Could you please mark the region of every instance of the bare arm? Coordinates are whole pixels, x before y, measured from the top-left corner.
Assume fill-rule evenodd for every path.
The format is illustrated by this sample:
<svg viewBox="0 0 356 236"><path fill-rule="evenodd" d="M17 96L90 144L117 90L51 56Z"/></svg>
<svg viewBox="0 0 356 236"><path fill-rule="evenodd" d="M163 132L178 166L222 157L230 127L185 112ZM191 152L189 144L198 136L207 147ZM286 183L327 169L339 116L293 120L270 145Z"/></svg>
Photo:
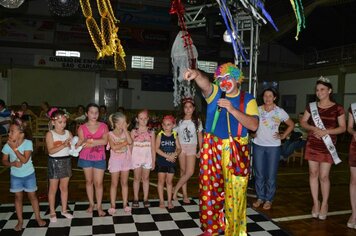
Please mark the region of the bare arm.
<svg viewBox="0 0 356 236"><path fill-rule="evenodd" d="M310 115L310 113L306 111L305 112L300 122L302 127L307 130L312 131L313 135L317 137L317 138L321 138L326 135L329 134L335 135L340 134L346 131L346 126L345 115L343 114L338 117L338 127L337 127L333 129L324 129L326 130L318 129L320 128L308 124L307 121L309 119Z"/></svg>
<svg viewBox="0 0 356 236"><path fill-rule="evenodd" d="M232 105L230 100L226 99L219 99L218 104L221 107L226 108L228 112L234 116L243 126L252 131L256 131L258 127L259 122L257 117L256 117L246 114L243 112L237 109Z"/></svg>
<svg viewBox="0 0 356 236"><path fill-rule="evenodd" d="M9 159L9 155L3 154L2 159L2 164L5 166L11 167L14 166L18 168L20 168L22 165L23 164L19 161L10 162Z"/></svg>
<svg viewBox="0 0 356 236"><path fill-rule="evenodd" d="M157 135L155 145L155 152L161 156L167 159L170 157L167 153L164 152L160 149L161 135Z"/></svg>
<svg viewBox="0 0 356 236"><path fill-rule="evenodd" d="M308 121L311 115L306 109L305 111L302 118L301 117L300 122L301 128L302 126L305 130L310 131L314 131L318 130L318 128L314 126L309 124Z"/></svg>
<svg viewBox="0 0 356 236"><path fill-rule="evenodd" d="M293 130L295 125L293 121L289 118L284 122L287 126L287 128L282 134L278 134L278 138L282 140L286 138Z"/></svg>
<svg viewBox="0 0 356 236"><path fill-rule="evenodd" d="M175 159L176 158L178 157L182 150L179 140L178 136L177 135L175 139L176 145L175 157L176 155Z"/></svg>
<svg viewBox="0 0 356 236"><path fill-rule="evenodd" d="M53 138L51 131L47 132L45 140L46 140L46 144L48 152L48 154L53 154L58 152L64 148L70 146L70 138L59 144L55 144Z"/></svg>
<svg viewBox="0 0 356 236"><path fill-rule="evenodd" d="M198 70L192 69L188 69L184 74L184 80L189 80L187 81L195 80L195 81L198 86L202 91L202 94L206 97L210 95L212 91L212 85L207 76L200 71Z"/></svg>
<svg viewBox="0 0 356 236"><path fill-rule="evenodd" d="M156 155L156 139L155 134L152 130L151 135L151 144L152 160L152 170L155 169Z"/></svg>
<svg viewBox="0 0 356 236"><path fill-rule="evenodd" d="M354 128L354 124L355 122L352 114L350 113L349 112L348 121L348 125L347 129L348 133L352 135L355 140L356 140L356 132Z"/></svg>

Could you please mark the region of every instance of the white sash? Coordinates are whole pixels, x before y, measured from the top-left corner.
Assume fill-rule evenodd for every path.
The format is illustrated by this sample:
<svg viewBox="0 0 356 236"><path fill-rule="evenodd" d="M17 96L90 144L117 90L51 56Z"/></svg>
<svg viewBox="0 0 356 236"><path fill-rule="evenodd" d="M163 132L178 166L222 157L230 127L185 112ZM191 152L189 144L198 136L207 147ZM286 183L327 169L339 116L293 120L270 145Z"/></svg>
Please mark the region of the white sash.
<svg viewBox="0 0 356 236"><path fill-rule="evenodd" d="M355 124L356 122L356 103L352 103L351 106L351 110Z"/></svg>
<svg viewBox="0 0 356 236"><path fill-rule="evenodd" d="M340 158L339 158L335 147L329 134L328 134L324 136L323 135L322 139L332 157L334 164L336 165L340 163L342 163L341 162ZM319 129L326 130L326 129L319 115L316 102L313 102L308 105L310 105L311 115L313 120L315 124Z"/></svg>

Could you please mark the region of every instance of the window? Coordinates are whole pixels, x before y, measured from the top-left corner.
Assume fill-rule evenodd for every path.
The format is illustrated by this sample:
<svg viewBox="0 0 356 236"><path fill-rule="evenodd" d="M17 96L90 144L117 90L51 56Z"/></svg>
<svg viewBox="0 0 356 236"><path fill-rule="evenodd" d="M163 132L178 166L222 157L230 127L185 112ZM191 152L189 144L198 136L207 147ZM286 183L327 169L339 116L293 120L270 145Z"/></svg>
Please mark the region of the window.
<svg viewBox="0 0 356 236"><path fill-rule="evenodd" d="M131 66L132 68L143 69L154 69L154 57L138 56L132 56Z"/></svg>
<svg viewBox="0 0 356 236"><path fill-rule="evenodd" d="M215 71L217 68L218 64L217 62L207 61L198 61L198 68L201 70L206 72L207 73L215 73Z"/></svg>
<svg viewBox="0 0 356 236"><path fill-rule="evenodd" d="M296 95L282 95L281 98L281 105L284 110L289 114L295 114L296 112Z"/></svg>
<svg viewBox="0 0 356 236"><path fill-rule="evenodd" d="M80 58L80 52L76 51L72 51L60 50L56 50L55 56L56 54L56 56L67 57L76 57Z"/></svg>

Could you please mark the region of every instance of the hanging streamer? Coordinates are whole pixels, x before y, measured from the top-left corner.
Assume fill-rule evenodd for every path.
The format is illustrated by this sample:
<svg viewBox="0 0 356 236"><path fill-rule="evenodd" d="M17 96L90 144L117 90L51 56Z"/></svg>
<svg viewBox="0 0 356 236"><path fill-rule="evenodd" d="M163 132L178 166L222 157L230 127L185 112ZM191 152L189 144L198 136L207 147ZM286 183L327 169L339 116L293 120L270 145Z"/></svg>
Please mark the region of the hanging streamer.
<svg viewBox="0 0 356 236"><path fill-rule="evenodd" d="M259 7L261 9L262 13L268 21L273 26L276 31L279 31L272 18L270 15L265 9L263 2L259 0L257 3L257 7Z"/></svg>
<svg viewBox="0 0 356 236"><path fill-rule="evenodd" d="M304 11L303 6L301 0L290 0L293 10L294 11L297 23L297 32L295 38L297 41L298 39L298 37L301 30L301 28L305 28L305 22Z"/></svg>
<svg viewBox="0 0 356 236"><path fill-rule="evenodd" d="M239 54L242 57L246 64L248 64L248 62L246 58L246 54L247 54L244 49L243 43L239 36L238 35L238 31L236 25L229 9L226 4L226 0L216 0L219 5L220 12L223 18L229 35L230 35L233 47L235 59L237 62Z"/></svg>

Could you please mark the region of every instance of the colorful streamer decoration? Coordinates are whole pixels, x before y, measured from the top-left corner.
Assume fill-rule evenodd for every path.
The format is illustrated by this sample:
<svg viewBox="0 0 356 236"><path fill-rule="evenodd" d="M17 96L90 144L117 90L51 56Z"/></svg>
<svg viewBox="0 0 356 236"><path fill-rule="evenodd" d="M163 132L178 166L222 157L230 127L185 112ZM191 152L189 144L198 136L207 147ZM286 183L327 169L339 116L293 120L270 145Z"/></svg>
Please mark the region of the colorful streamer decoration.
<svg viewBox="0 0 356 236"><path fill-rule="evenodd" d="M224 20L227 30L228 34L230 35L233 47L235 58L235 60L238 60L238 54L242 57L246 64L248 64L248 60L246 58L247 53L245 51L243 42L238 35L238 31L236 25L229 9L227 5L226 4L226 0L216 0L219 5L220 11L221 14Z"/></svg>
<svg viewBox="0 0 356 236"><path fill-rule="evenodd" d="M297 41L298 39L298 37L301 30L301 28L305 28L305 22L304 9L301 0L290 0L292 7L296 17L297 23L297 32L295 38Z"/></svg>
<svg viewBox="0 0 356 236"><path fill-rule="evenodd" d="M260 0L257 3L257 7L259 7L261 9L262 13L264 16L268 21L274 28L277 32L278 30L278 29L269 13L266 10L264 6L264 3Z"/></svg>
<svg viewBox="0 0 356 236"><path fill-rule="evenodd" d="M93 43L98 53L97 60L106 56L114 56L114 64L115 70L122 71L126 71L126 63L124 57L126 56L120 41L117 34L119 29L117 25L120 22L115 18L110 1L111 0L97 0L97 5L99 13L101 17L101 28L100 30L96 21L92 15L92 11L90 3L90 0L80 0L80 4L82 9L83 14L86 18L86 24Z"/></svg>

